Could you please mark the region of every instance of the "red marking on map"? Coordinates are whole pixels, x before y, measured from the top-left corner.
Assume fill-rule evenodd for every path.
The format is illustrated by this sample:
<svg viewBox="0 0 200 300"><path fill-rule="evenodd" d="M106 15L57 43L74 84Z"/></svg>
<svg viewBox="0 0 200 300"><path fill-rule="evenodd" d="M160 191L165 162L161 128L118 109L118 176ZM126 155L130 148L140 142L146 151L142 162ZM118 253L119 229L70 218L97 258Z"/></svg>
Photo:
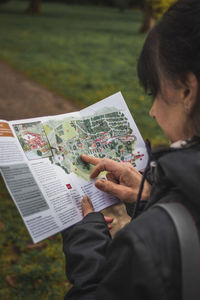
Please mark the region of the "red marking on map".
<svg viewBox="0 0 200 300"><path fill-rule="evenodd" d="M139 154L135 156L135 160L136 159L144 160L143 159L144 154Z"/></svg>
<svg viewBox="0 0 200 300"><path fill-rule="evenodd" d="M72 189L72 186L70 184L66 184L66 186L68 190Z"/></svg>

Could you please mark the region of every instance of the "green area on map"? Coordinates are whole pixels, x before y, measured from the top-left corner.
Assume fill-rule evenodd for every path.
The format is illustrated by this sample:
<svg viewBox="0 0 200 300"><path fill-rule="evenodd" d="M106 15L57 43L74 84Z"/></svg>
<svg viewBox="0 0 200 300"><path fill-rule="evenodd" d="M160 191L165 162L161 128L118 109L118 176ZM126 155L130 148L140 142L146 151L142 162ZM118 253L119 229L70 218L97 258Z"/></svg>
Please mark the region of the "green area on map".
<svg viewBox="0 0 200 300"><path fill-rule="evenodd" d="M134 150L134 145L136 141L136 137L133 132L126 116L121 111L111 111L113 112L97 114L90 117L79 118L67 118L47 121L44 125L44 128L53 152L53 156L49 158L53 164L55 164L63 169L68 174L73 172L84 179L88 180L91 172L91 166L83 162L80 157L82 153L102 158L109 158L118 161L126 161L135 164L135 160L139 158L139 157L133 154Z"/></svg>

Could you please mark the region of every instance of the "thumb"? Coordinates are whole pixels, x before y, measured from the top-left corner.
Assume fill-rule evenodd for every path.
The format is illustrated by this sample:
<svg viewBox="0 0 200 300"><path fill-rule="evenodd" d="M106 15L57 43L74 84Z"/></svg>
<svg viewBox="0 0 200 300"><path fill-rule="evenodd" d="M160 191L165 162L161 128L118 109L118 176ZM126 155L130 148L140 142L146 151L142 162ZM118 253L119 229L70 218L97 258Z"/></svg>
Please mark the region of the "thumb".
<svg viewBox="0 0 200 300"><path fill-rule="evenodd" d="M137 198L137 194L138 192L137 190L123 185L117 184L108 180L105 180L101 179L96 181L95 186L102 191L110 194L118 198L123 201L128 202L135 202Z"/></svg>
<svg viewBox="0 0 200 300"><path fill-rule="evenodd" d="M90 199L87 195L84 195L82 201L82 212L84 217L88 214L92 212L94 212L93 204L92 203Z"/></svg>

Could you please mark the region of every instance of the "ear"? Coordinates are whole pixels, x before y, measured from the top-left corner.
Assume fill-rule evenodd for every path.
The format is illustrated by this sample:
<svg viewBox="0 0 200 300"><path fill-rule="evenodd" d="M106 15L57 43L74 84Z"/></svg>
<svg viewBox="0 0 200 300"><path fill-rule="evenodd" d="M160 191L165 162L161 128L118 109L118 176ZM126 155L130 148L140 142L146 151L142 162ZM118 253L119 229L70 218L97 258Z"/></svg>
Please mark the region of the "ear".
<svg viewBox="0 0 200 300"><path fill-rule="evenodd" d="M182 98L184 109L187 114L191 114L194 111L198 96L199 92L199 84L197 78L194 74L190 72L190 73L187 74L186 80L182 86Z"/></svg>

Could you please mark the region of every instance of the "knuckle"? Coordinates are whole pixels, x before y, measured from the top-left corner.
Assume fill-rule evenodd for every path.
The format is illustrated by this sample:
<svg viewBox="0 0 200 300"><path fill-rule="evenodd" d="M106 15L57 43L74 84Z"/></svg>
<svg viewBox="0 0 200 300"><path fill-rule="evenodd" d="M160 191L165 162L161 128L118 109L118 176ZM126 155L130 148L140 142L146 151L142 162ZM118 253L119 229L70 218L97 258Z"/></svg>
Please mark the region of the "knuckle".
<svg viewBox="0 0 200 300"><path fill-rule="evenodd" d="M106 158L103 158L102 160L102 164L105 165L107 165L109 163L110 159Z"/></svg>

